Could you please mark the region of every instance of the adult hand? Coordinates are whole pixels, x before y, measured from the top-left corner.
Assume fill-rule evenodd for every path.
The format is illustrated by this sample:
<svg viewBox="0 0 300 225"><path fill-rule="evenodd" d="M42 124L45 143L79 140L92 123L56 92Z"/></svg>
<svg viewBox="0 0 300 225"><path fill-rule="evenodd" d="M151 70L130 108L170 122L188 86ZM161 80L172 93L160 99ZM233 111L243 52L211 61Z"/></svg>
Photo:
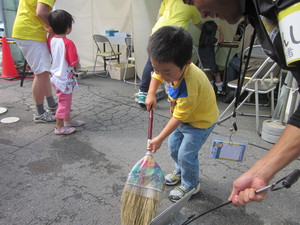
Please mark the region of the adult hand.
<svg viewBox="0 0 300 225"><path fill-rule="evenodd" d="M251 202L255 201L258 202L262 201L265 197L268 191L264 191L256 194L255 191L264 187L268 185L268 180L263 178L257 177L251 174L251 172L246 172L233 182L233 187L232 192L228 200L233 202L232 203L237 206L244 205Z"/></svg>

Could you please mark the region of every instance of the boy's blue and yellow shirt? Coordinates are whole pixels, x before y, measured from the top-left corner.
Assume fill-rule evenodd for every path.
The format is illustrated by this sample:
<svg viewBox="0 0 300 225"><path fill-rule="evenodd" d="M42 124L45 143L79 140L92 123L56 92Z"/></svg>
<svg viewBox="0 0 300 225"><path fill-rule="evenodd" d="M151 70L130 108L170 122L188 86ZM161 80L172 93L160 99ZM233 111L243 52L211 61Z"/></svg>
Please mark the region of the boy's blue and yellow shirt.
<svg viewBox="0 0 300 225"><path fill-rule="evenodd" d="M216 97L213 88L204 72L192 63L185 68L184 74L180 81L173 85L171 83L167 83L168 94L171 105L173 108L173 117L174 117L184 123L188 123L192 126L199 128L207 128L211 126L218 120L219 112L216 101ZM153 77L162 82L164 81L160 76L153 72Z"/></svg>

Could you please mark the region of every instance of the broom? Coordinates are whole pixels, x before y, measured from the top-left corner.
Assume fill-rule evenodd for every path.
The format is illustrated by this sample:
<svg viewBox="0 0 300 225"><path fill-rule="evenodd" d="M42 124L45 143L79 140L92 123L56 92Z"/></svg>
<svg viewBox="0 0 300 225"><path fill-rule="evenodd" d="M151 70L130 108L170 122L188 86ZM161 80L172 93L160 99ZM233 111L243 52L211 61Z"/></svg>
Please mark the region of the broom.
<svg viewBox="0 0 300 225"><path fill-rule="evenodd" d="M150 149L147 148L146 155L139 161L135 165L130 172L124 188L121 199L121 221L122 225L147 225L151 222L154 217L158 204L163 192L165 180L163 172L159 165L155 162L151 153ZM149 116L148 129L148 145L152 137L153 111L151 108Z"/></svg>

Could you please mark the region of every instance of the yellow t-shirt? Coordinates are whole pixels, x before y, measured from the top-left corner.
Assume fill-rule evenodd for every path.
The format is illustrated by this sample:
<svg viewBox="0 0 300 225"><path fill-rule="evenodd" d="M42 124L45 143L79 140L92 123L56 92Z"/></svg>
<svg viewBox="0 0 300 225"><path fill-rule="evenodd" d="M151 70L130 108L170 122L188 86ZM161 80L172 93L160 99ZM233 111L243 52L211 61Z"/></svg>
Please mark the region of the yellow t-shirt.
<svg viewBox="0 0 300 225"><path fill-rule="evenodd" d="M13 38L40 41L46 41L47 35L46 36L45 24L36 14L36 8L38 3L43 3L49 6L51 11L56 0L20 0L16 17L13 28L12 35Z"/></svg>
<svg viewBox="0 0 300 225"><path fill-rule="evenodd" d="M173 117L184 123L187 123L194 127L199 128L208 128L214 124L218 119L219 114L219 110L216 101L216 97L213 88L204 72L192 63L186 69L182 78L178 83L174 85L168 84L168 94L171 105L173 108ZM162 78L155 73L151 76L162 82L163 82Z"/></svg>
<svg viewBox="0 0 300 225"><path fill-rule="evenodd" d="M167 26L176 26L181 27L187 30L189 22L190 22L191 18L194 24L198 24L199 23L201 19L200 14L198 10L195 6L184 4L182 0L164 0L161 4L159 11L159 14L163 15L158 19L152 30L152 34L157 30L162 27Z"/></svg>

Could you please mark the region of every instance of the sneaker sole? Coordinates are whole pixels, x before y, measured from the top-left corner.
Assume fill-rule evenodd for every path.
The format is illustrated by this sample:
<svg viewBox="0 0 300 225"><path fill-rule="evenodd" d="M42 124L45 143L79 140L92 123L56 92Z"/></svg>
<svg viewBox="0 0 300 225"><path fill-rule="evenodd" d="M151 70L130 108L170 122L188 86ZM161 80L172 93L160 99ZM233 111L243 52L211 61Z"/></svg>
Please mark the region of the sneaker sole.
<svg viewBox="0 0 300 225"><path fill-rule="evenodd" d="M200 190L200 183L198 183L194 191L193 195L197 194Z"/></svg>
<svg viewBox="0 0 300 225"><path fill-rule="evenodd" d="M143 102L138 102L138 104L142 107L146 107L146 104Z"/></svg>
<svg viewBox="0 0 300 225"><path fill-rule="evenodd" d="M184 196L179 199L173 199L172 197L168 196L169 200L173 202L174 203L175 203L185 197L185 195L191 192L192 191L193 192L192 195L193 195L197 194L200 190L200 183L196 186L197 187L193 189L186 193L185 194Z"/></svg>
<svg viewBox="0 0 300 225"><path fill-rule="evenodd" d="M64 133L54 132L55 135L68 135L74 133L76 130L75 129L69 132Z"/></svg>
<svg viewBox="0 0 300 225"><path fill-rule="evenodd" d="M71 131L73 132L65 133L55 133L55 135L68 135L74 133L76 131Z"/></svg>
<svg viewBox="0 0 300 225"><path fill-rule="evenodd" d="M37 120L32 120L36 123L49 123L56 122L56 120L51 121Z"/></svg>

